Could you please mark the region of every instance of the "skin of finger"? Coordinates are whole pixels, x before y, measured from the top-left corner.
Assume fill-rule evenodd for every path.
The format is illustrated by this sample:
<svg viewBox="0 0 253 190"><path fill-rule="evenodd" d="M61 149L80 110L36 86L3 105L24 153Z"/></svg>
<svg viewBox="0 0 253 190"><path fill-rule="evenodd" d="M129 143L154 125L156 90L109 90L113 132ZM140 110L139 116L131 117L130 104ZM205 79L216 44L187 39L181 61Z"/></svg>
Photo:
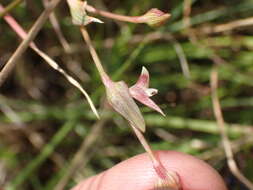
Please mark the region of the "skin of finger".
<svg viewBox="0 0 253 190"><path fill-rule="evenodd" d="M105 171L98 175L87 179L75 186L72 190L140 190L156 190L154 187L158 180L158 177L152 166L152 164L147 154L140 154L116 165L110 169ZM168 171L175 171L179 175L181 184L182 186L182 190L227 190L227 189L221 177L213 168L203 161L196 158L192 156L182 153L174 151L156 151L155 154L160 160Z"/></svg>

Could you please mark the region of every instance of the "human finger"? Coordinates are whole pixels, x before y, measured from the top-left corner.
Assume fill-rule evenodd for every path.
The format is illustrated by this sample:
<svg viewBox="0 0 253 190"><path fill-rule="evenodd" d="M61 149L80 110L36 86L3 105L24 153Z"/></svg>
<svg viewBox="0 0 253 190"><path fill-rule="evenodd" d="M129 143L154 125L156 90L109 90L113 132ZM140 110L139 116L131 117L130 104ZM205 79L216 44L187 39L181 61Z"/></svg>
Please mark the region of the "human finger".
<svg viewBox="0 0 253 190"><path fill-rule="evenodd" d="M159 190L166 189L157 187L158 181L159 183L159 178L152 166L152 164L147 154L141 154L122 162L98 175L87 179L75 186L72 190ZM196 158L192 156L182 153L174 151L156 151L155 154L159 158L161 162L169 172L172 171L177 173L180 179L182 190L225 190L227 189L221 177L213 168L203 161Z"/></svg>

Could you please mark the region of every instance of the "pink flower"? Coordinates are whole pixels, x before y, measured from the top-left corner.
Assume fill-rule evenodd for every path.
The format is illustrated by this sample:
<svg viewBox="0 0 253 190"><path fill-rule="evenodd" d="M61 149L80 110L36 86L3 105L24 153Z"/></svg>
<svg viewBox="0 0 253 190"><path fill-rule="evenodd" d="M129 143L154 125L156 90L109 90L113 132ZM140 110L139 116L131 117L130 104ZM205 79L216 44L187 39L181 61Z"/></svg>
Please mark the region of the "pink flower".
<svg viewBox="0 0 253 190"><path fill-rule="evenodd" d="M160 113L164 116L166 116L165 115L161 109L159 107L150 97L158 93L158 90L153 88L149 88L149 73L145 67L143 67L142 70L141 74L138 80L135 85L134 85L129 89L131 96L140 102L154 110Z"/></svg>
<svg viewBox="0 0 253 190"><path fill-rule="evenodd" d="M165 116L165 115L159 107L149 98L154 95L158 92L156 89L148 88L149 84L149 74L146 68L142 67L142 72L136 84L129 89L125 82L121 81L115 82L111 80L108 75L104 73L102 79L106 89L107 99L109 103L114 109L117 112L125 118L130 124L132 126L138 129L143 132L145 132L145 122L141 113L137 105L133 99L134 98L152 109L153 109Z"/></svg>

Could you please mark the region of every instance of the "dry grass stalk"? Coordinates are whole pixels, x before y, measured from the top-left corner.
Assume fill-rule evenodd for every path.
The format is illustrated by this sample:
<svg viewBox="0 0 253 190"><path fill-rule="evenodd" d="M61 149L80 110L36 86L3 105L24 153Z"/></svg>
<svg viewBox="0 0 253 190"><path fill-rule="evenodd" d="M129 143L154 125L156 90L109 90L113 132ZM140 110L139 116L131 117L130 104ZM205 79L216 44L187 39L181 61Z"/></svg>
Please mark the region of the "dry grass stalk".
<svg viewBox="0 0 253 190"><path fill-rule="evenodd" d="M213 26L206 26L202 28L195 30L199 30L201 33L208 34L212 34L224 32L232 30L242 28L240 27L252 26L253 24L253 17L247 17L249 18L240 19L226 23L222 24L220 24Z"/></svg>
<svg viewBox="0 0 253 190"><path fill-rule="evenodd" d="M34 42L31 42L30 45L31 48L39 55L54 69L59 72L74 86L79 89L81 93L85 96L92 110L97 117L98 119L99 117L99 115L91 99L88 94L82 87L80 83L71 76L64 70L50 57L45 53L38 48ZM3 17L6 21L12 28L21 38L25 38L27 35L25 31L21 27L14 19L14 18L9 15L7 15ZM3 9L0 3L0 10Z"/></svg>
<svg viewBox="0 0 253 190"><path fill-rule="evenodd" d="M225 127L225 123L223 117L219 100L217 91L218 85L218 76L217 67L216 69L215 67L211 73L210 80L212 93L212 97L213 109L214 113L218 126L220 130L221 138L227 161L228 166L234 176L238 178L241 182L251 190L253 190L253 184L242 174L237 165L234 159L232 149L229 138L228 139L227 133Z"/></svg>
<svg viewBox="0 0 253 190"><path fill-rule="evenodd" d="M49 15L49 19L56 34L65 52L68 54L72 51L71 50L70 46L68 42L64 36L59 23L56 16L54 12L53 12ZM49 0L43 0L44 7L46 8L49 2Z"/></svg>
<svg viewBox="0 0 253 190"><path fill-rule="evenodd" d="M14 68L17 62L20 57L25 51L28 47L29 45L34 39L40 30L50 14L54 9L60 2L62 0L52 0L36 21L30 30L27 36L22 42L16 50L12 55L3 68L0 73L0 88L9 75Z"/></svg>

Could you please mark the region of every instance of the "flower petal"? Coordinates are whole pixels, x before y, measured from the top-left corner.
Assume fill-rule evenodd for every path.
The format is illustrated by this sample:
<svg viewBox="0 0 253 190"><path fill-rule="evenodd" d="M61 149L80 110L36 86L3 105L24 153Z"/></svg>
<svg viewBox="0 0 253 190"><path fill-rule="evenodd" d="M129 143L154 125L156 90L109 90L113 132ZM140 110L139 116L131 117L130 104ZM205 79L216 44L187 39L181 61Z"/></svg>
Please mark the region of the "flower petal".
<svg viewBox="0 0 253 190"><path fill-rule="evenodd" d="M133 97L137 100L150 108L155 110L156 111L160 113L164 116L165 116L165 115L158 105L152 100L151 100L143 90L144 89L141 89L137 90L137 94L136 91L137 88L135 87L134 89L130 88L130 93L132 96Z"/></svg>
<svg viewBox="0 0 253 190"><path fill-rule="evenodd" d="M158 92L158 90L153 88L147 88L145 91L148 96L150 97L156 95Z"/></svg>
<svg viewBox="0 0 253 190"><path fill-rule="evenodd" d="M130 93L133 98L134 96L134 98L150 108L155 110L165 116L165 115L163 112L155 102L148 97L150 97L156 94L157 94L158 90L157 89L149 88L148 89L149 83L149 74L146 68L144 66L142 69L142 72L138 80L135 85L132 86L129 90Z"/></svg>
<svg viewBox="0 0 253 190"><path fill-rule="evenodd" d="M148 88L149 84L149 73L147 69L146 69L143 65L141 74L138 80L134 86L139 86L143 87Z"/></svg>

